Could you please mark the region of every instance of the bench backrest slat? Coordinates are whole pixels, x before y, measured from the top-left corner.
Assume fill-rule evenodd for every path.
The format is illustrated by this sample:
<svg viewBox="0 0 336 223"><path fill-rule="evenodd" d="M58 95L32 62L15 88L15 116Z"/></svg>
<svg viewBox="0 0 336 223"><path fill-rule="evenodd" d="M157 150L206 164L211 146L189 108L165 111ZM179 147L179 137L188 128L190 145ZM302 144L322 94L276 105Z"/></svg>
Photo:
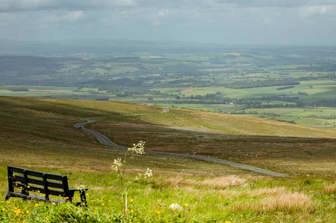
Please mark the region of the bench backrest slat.
<svg viewBox="0 0 336 223"><path fill-rule="evenodd" d="M39 177L43 177L43 173L29 170L24 170L24 173L30 176Z"/></svg>
<svg viewBox="0 0 336 223"><path fill-rule="evenodd" d="M25 169L14 167L8 167L9 170L10 168L12 172L20 173L24 173Z"/></svg>
<svg viewBox="0 0 336 223"><path fill-rule="evenodd" d="M47 192L48 192L49 195L62 196L64 196L64 192L63 191L51 190L50 189L47 191L44 191L46 190L42 187L30 186L29 191L37 192L45 194Z"/></svg>
<svg viewBox="0 0 336 223"><path fill-rule="evenodd" d="M59 181L63 181L62 180L64 176L60 175L58 175L46 173L45 175L47 179L55 180Z"/></svg>
<svg viewBox="0 0 336 223"><path fill-rule="evenodd" d="M25 181L24 177L16 175L17 176L13 176L13 180L14 182L18 182L25 183L25 182L37 185L44 186L44 184L43 180L31 178L28 177ZM48 187L50 187L60 189L64 189L64 185L62 183L52 182L47 181L46 183Z"/></svg>

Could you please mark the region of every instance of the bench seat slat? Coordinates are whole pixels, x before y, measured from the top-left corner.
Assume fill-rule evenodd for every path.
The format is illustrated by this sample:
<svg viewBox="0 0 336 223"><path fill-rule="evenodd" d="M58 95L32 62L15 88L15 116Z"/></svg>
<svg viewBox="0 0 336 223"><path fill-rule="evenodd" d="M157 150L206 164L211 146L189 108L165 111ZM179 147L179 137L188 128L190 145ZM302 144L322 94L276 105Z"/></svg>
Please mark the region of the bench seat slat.
<svg viewBox="0 0 336 223"><path fill-rule="evenodd" d="M11 195L13 197L18 197L31 200L45 201L45 198L41 196L33 195L24 195L20 193L16 192L12 192ZM67 201L63 200L50 200L50 202L55 203L64 203Z"/></svg>

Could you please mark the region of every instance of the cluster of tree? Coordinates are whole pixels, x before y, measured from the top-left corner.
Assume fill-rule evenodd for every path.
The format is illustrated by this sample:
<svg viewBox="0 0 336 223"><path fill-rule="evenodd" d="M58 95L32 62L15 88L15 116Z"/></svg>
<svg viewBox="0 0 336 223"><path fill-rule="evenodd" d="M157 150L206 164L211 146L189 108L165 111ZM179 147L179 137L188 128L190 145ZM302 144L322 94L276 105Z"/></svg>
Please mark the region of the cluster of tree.
<svg viewBox="0 0 336 223"><path fill-rule="evenodd" d="M300 77L297 79L301 81L314 80L336 80L336 72L331 72L329 73L318 73L318 75L314 75L312 72L312 74L301 77Z"/></svg>
<svg viewBox="0 0 336 223"><path fill-rule="evenodd" d="M224 85L225 87L238 89L247 88L269 87L273 86L298 85L300 84L300 82L296 80L287 78L289 79L278 79L258 80L248 80L236 81L225 84Z"/></svg>

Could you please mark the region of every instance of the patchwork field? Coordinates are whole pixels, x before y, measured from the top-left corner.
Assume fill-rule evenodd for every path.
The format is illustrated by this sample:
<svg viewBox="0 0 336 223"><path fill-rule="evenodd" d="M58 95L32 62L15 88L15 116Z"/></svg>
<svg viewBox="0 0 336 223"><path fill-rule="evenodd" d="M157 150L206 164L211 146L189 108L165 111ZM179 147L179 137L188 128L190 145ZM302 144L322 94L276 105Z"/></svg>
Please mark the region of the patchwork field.
<svg viewBox="0 0 336 223"><path fill-rule="evenodd" d="M268 120L248 116L230 115L192 110L113 102L0 97L0 193L6 192L6 165L13 165L69 175L71 186L85 185L89 188L88 197L89 205L88 209L77 208L71 205L55 205L17 200L0 201L0 222L7 222L250 222L335 222L336 190L336 130L315 128ZM102 146L72 126L87 117L95 117L98 121L90 127L103 133L119 144L128 146L142 139L147 142L145 149L148 153L143 156L127 156L124 179L128 184L129 209L127 215L123 212L123 202L122 195L125 189L111 166L117 157L123 157L122 152ZM178 153L202 154L250 164L290 174L289 178L273 178L231 168L227 166L174 157L151 155L149 151L172 151ZM153 177L144 179L143 174L147 167L153 170ZM175 203L181 207L177 209L169 207Z"/></svg>
<svg viewBox="0 0 336 223"><path fill-rule="evenodd" d="M80 55L56 54L23 56L19 54L0 56L0 96L20 96L78 99L112 100L161 105L168 107L195 108L211 111L235 114L246 114L259 117L313 127L335 128L336 84L336 51L334 47L261 47L253 48L247 47L217 48L205 49L189 47L174 50L154 49L148 45L133 48L127 45L126 55L117 46L116 50L112 47L108 54L93 54L89 56ZM288 110L290 114L283 114Z"/></svg>

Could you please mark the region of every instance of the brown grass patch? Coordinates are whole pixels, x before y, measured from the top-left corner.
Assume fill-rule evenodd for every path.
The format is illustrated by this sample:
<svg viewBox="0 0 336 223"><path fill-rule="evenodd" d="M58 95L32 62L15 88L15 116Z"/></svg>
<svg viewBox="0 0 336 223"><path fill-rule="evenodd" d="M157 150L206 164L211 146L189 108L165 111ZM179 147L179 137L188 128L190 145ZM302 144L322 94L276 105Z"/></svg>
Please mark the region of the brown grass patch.
<svg viewBox="0 0 336 223"><path fill-rule="evenodd" d="M283 194L287 193L286 189L283 187L274 187L272 188L262 188L254 190L248 193L249 195L254 196L260 196L269 195L274 196Z"/></svg>
<svg viewBox="0 0 336 223"><path fill-rule="evenodd" d="M165 180L169 185L174 187L187 186L204 186L217 189L221 189L226 188L230 186L238 186L244 184L246 181L246 179L239 177L235 175L229 175L227 176L217 177L213 178L209 178L202 181L200 181L192 179L186 179L181 176L171 177Z"/></svg>
<svg viewBox="0 0 336 223"><path fill-rule="evenodd" d="M176 176L174 177L169 177L166 181L170 186L177 187L182 186L180 185L185 184L185 181L183 177L181 176Z"/></svg>
<svg viewBox="0 0 336 223"><path fill-rule="evenodd" d="M313 210L313 203L310 197L302 193L296 192L292 192L294 193L290 193L278 194L274 196L264 198L260 203L258 208L260 211L260 207L263 211L295 211L300 210L305 211L309 211Z"/></svg>
<svg viewBox="0 0 336 223"><path fill-rule="evenodd" d="M324 188L324 192L329 194L336 193L336 184L332 184L330 185L326 185Z"/></svg>
<svg viewBox="0 0 336 223"><path fill-rule="evenodd" d="M313 202L311 198L305 194L300 192L289 192L281 187L276 188L271 188L259 189L254 191L249 194L255 196L264 197L257 201L257 197L255 202L241 203L235 206L233 210L252 210L258 212L285 211L284 212L300 211L304 211L311 212L314 210L314 206Z"/></svg>
<svg viewBox="0 0 336 223"><path fill-rule="evenodd" d="M188 193L194 194L195 193L200 193L200 190L198 189L196 189L192 187L184 187L183 190Z"/></svg>
<svg viewBox="0 0 336 223"><path fill-rule="evenodd" d="M228 175L230 176L225 176L213 178L211 179L207 179L201 182L200 181L200 185L205 186L217 188L225 188L231 186L238 186L244 184L246 181L246 179L244 179L235 175Z"/></svg>

